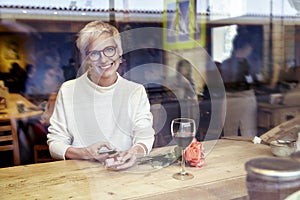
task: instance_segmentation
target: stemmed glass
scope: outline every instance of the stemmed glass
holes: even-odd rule
[[[196,129],[195,126],[195,122],[193,119],[185,118],[177,118],[172,120],[171,126],[171,130],[172,136],[179,147],[181,147],[182,151],[181,171],[173,175],[173,178],[177,179],[182,180],[192,179],[194,177],[192,174],[185,171],[185,150],[190,144],[195,136]]]

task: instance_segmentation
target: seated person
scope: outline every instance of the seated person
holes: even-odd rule
[[[115,149],[118,151],[114,156],[120,159],[120,163],[112,168],[116,170],[125,169],[132,166],[136,163],[137,156],[142,155],[146,155],[151,151],[154,139],[153,119],[150,109],[150,104],[144,87],[140,84],[125,79],[117,73],[122,57],[123,52],[121,44],[121,39],[118,31],[115,27],[100,21],[95,21],[87,24],[79,33],[77,41],[77,46],[81,53],[83,64],[88,66],[88,70],[78,78],[63,83],[59,90],[48,130],[48,143],[51,155],[57,159],[74,159],[93,160],[104,162],[111,158],[107,153],[102,154],[101,151]]]
[[[176,65],[176,72],[175,76],[170,79],[166,80],[168,81],[167,85],[172,87],[171,89],[175,94],[178,99],[197,99],[197,97],[195,91],[195,87],[194,82],[192,76],[192,67],[190,62],[186,60],[179,60]]]

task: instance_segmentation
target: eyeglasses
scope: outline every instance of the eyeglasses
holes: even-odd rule
[[[114,46],[109,46],[107,47],[106,47],[102,50],[96,50],[87,52],[87,56],[89,56],[89,58],[93,61],[97,61],[101,56],[101,52],[103,52],[103,54],[107,57],[113,57],[116,53],[116,47]]]

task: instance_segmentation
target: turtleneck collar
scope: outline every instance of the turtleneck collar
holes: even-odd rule
[[[113,90],[119,82],[121,78],[121,77],[117,71],[117,80],[111,85],[106,87],[102,86],[100,86],[92,81],[90,79],[88,75],[88,73],[87,71],[84,75],[84,77],[86,81],[87,84],[91,87],[95,89],[100,92],[107,92]]]

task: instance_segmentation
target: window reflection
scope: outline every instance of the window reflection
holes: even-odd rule
[[[56,93],[63,82],[76,78],[78,70],[82,69],[80,65],[83,61],[75,46],[76,34],[87,21],[91,21],[96,18],[108,22],[115,23],[121,32],[148,27],[163,28],[164,19],[164,2],[158,0],[150,6],[140,4],[135,7],[131,4],[125,5],[119,1],[115,1],[114,12],[108,12],[109,6],[107,2],[103,7],[94,1],[73,1],[60,5],[46,5],[40,6],[31,4],[27,7],[15,4],[11,6],[12,2],[5,2],[0,5],[1,18],[0,29],[0,76],[11,93],[20,93],[28,98],[38,105],[47,100],[51,94]],[[242,32],[247,32],[251,38],[252,51],[247,58],[249,65],[258,70],[253,73],[253,78],[261,83],[255,89],[254,93],[257,101],[258,135],[299,114],[299,85],[300,75],[299,70],[300,64],[300,29],[299,6],[296,0],[281,1],[263,0],[257,6],[257,1],[216,0],[202,1],[195,1],[197,27],[189,27],[189,31],[193,29],[199,34],[205,34],[205,42],[201,44],[210,59],[209,63],[218,63],[218,71],[222,72],[222,62],[231,56],[233,49],[233,39]],[[124,54],[120,74],[124,75],[129,71],[144,65],[143,69],[137,76],[131,78],[145,84],[151,102],[164,104],[174,99],[171,87],[164,87],[164,81],[174,74],[167,74],[172,70],[165,70],[164,65],[175,69],[177,61],[183,59],[195,61],[191,75],[193,89],[201,108],[206,113],[200,113],[206,118],[200,119],[201,139],[204,139],[209,125],[211,110],[210,95],[207,85],[210,80],[208,65],[204,59],[196,53],[194,47],[189,45],[188,48],[175,47],[174,52],[163,48],[164,35],[162,30],[156,34],[133,37],[127,34],[128,38],[121,38],[126,42],[125,49],[131,45],[139,48]],[[267,106],[292,106],[295,111],[281,112],[282,116],[272,125],[260,111]],[[180,82],[175,77],[173,87]],[[180,24],[185,28],[192,24]],[[186,5],[191,1],[183,1]],[[154,48],[160,45],[162,49]],[[170,16],[175,15],[171,11]],[[143,10],[141,6],[146,6]]]

